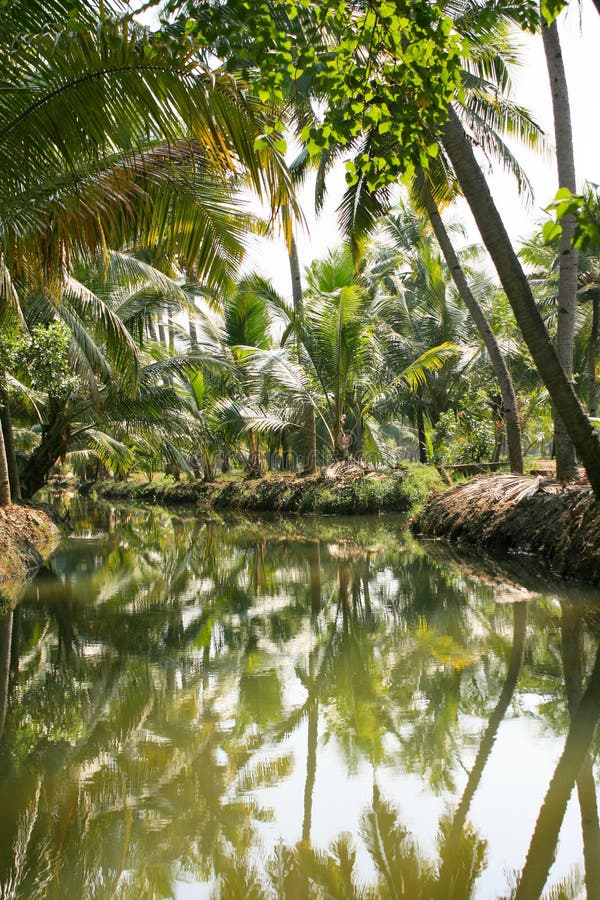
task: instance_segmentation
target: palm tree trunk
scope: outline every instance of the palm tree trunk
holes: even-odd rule
[[[49,473],[53,466],[66,451],[69,437],[69,424],[65,422],[62,413],[58,411],[50,425],[43,434],[41,441],[29,458],[21,476],[21,488],[24,498],[30,498],[41,488],[45,485]]]
[[[428,459],[427,442],[426,438],[424,417],[422,408],[418,406],[416,411],[418,440],[419,458],[419,462],[423,464],[428,464]]]
[[[364,420],[362,415],[363,397],[363,389],[361,384],[356,384],[354,394],[354,423],[352,433],[353,440],[352,453],[353,458],[360,461],[363,459],[364,447]]]
[[[2,427],[11,493],[11,498],[13,502],[21,500],[20,478],[18,468],[8,393],[3,377],[0,380],[0,422]]]
[[[310,403],[305,403],[303,413],[304,424],[303,429],[303,474],[314,474],[316,470],[316,426],[314,409]],[[294,310],[295,315],[298,320],[302,319],[304,311],[303,295],[299,260],[296,243],[292,235],[289,246],[288,253]],[[297,356],[299,361],[299,347],[297,347]]]
[[[558,176],[559,187],[565,187],[574,194],[576,190],[576,182],[569,97],[556,19],[549,27],[541,15],[543,41],[552,97]],[[569,379],[573,378],[573,359],[578,270],[578,250],[572,246],[576,223],[574,215],[563,217],[560,245],[557,325],[555,341],[558,356]],[[573,444],[561,419],[555,409],[554,436],[556,457],[557,477],[564,481],[572,480],[577,475],[577,466]]]
[[[254,429],[249,429],[247,433],[249,449],[248,461],[246,471],[248,478],[260,478],[264,474],[263,469],[258,436]]]
[[[600,291],[594,290],[592,294],[592,320],[588,354],[588,409],[590,416],[596,416],[597,412],[597,391],[596,368],[599,335],[600,315]]]
[[[516,396],[511,376],[503,357],[495,335],[480,305],[470,289],[463,270],[444,225],[436,203],[426,183],[424,196],[426,208],[435,235],[460,295],[483,340],[501,392],[506,426],[509,463],[513,473],[523,474],[523,460],[521,434]]]
[[[535,364],[555,406],[563,420],[577,451],[583,462],[595,496],[600,499],[600,440],[583,409],[552,345],[524,272],[491,195],[488,185],[461,124],[453,108],[449,106],[449,118],[442,131],[442,140],[464,195],[470,207],[484,242],[492,259],[525,341],[532,355]]]
[[[5,446],[3,429],[0,421],[0,508],[11,506],[11,495],[9,474]]]

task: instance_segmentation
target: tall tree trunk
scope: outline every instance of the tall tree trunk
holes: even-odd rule
[[[3,430],[2,425],[0,420],[0,508],[10,506],[11,502],[11,495],[9,474],[5,446]]]
[[[259,441],[257,432],[253,429],[249,429],[247,433],[249,448],[248,462],[246,468],[247,477],[252,479],[259,478],[264,474]]]
[[[418,438],[419,462],[426,465],[428,462],[428,457],[427,442],[426,438],[424,417],[422,408],[418,405],[416,413]]]
[[[354,423],[352,431],[353,443],[351,450],[351,455],[357,460],[362,461],[364,452],[364,422],[362,414],[363,394],[363,389],[361,384],[356,384],[354,394]]]
[[[442,131],[442,140],[464,195],[470,207],[484,242],[489,252],[520,329],[542,379],[584,464],[595,496],[600,499],[600,440],[583,409],[551,343],[527,279],[491,195],[488,185],[459,119],[453,108],[449,106],[449,118]]]
[[[316,470],[316,425],[314,407],[309,403],[305,403],[303,411],[303,474],[314,474]],[[302,320],[304,311],[303,295],[299,259],[295,239],[291,236],[288,252],[294,310],[295,315],[298,320]],[[297,347],[297,356],[299,362],[299,347]]]
[[[4,437],[5,450],[11,493],[11,498],[13,502],[21,500],[20,476],[18,468],[10,408],[8,392],[4,378],[0,375],[0,421]]]
[[[424,196],[426,208],[434,233],[460,295],[483,340],[501,392],[505,418],[509,461],[512,473],[523,474],[523,460],[521,434],[516,396],[511,376],[501,352],[496,338],[482,308],[470,289],[463,270],[443,222],[436,203],[427,184],[425,183]]]
[[[576,182],[570,108],[567,85],[556,19],[549,27],[542,16],[542,35],[552,97],[559,188],[565,187],[574,194],[576,190]],[[573,379],[573,359],[578,270],[578,251],[572,245],[576,222],[573,214],[562,219],[562,232],[560,244],[557,324],[555,342],[558,356],[569,379]],[[555,410],[554,435],[557,477],[565,482],[577,476],[577,466],[573,444],[561,419]]]
[[[60,411],[53,420],[51,425],[44,432],[41,441],[29,458],[21,477],[21,488],[23,497],[30,498],[41,488],[45,485],[49,473],[53,466],[66,450],[69,436],[69,425],[65,422]]]
[[[592,307],[592,320],[589,347],[588,350],[588,362],[587,366],[588,376],[588,409],[590,416],[597,416],[597,391],[596,368],[598,348],[600,317],[600,290],[593,290],[591,299]]]

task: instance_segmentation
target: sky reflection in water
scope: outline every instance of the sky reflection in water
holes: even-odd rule
[[[600,615],[593,607],[597,592],[532,576],[529,566],[514,564],[511,571],[478,557],[460,561],[454,553],[416,543],[393,518],[286,520],[190,517],[158,510],[120,510],[82,505],[71,510],[77,528],[31,585],[17,608],[0,620],[0,896],[29,898],[280,897],[532,898],[561,885],[565,897],[590,896],[600,883],[600,834],[596,804],[596,721],[600,712],[600,664],[596,664]]]

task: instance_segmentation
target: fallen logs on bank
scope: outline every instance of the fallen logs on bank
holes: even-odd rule
[[[493,475],[462,484],[431,498],[412,524],[413,531],[423,537],[436,538],[482,547],[495,554],[531,554],[543,561],[558,575],[592,583],[600,583],[600,502],[596,501],[588,485],[566,484],[539,476]]]

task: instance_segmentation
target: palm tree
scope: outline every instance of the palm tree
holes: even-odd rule
[[[439,370],[455,349],[446,341],[427,343],[417,356],[392,326],[397,307],[394,299],[380,291],[378,285],[357,274],[350,250],[343,248],[332,253],[324,260],[316,262],[308,269],[304,323],[294,322],[295,332],[302,345],[302,362],[325,403],[330,431],[331,450],[335,459],[351,455],[360,460],[367,445],[371,455],[379,455],[373,420],[384,397],[405,396],[407,387],[412,391],[425,382],[425,372]]]
[[[440,416],[458,401],[464,376],[474,363],[477,355],[469,329],[469,323],[431,236],[427,219],[415,212],[406,204],[401,204],[398,209],[381,220],[381,230],[385,244],[370,264],[369,277],[375,280],[384,279],[385,289],[395,301],[398,331],[413,350],[418,352],[434,345],[449,343],[456,345],[460,355],[448,361],[439,371],[428,373],[423,383],[407,403],[410,418],[416,420],[421,461],[427,461],[427,444],[424,427],[424,416],[435,426]]]
[[[576,182],[570,108],[566,76],[562,56],[556,19],[549,26],[541,15],[541,29],[552,97],[558,177],[558,187],[566,189],[572,193],[576,192]],[[558,309],[555,344],[559,359],[567,376],[572,379],[578,275],[578,250],[573,245],[576,222],[574,214],[568,214],[561,220],[562,228],[560,243],[558,297]],[[577,468],[573,445],[560,417],[555,417],[555,431],[554,436],[557,477],[562,480],[571,480],[576,474]]]
[[[43,484],[52,465],[65,453],[92,454],[103,463],[126,469],[131,465],[134,445],[165,454],[168,460],[184,465],[173,438],[179,434],[181,448],[189,447],[201,425],[195,418],[193,408],[173,382],[173,376],[219,364],[214,348],[206,342],[181,355],[166,352],[154,339],[156,323],[166,311],[189,308],[192,301],[182,287],[144,261],[118,253],[78,261],[73,270],[81,280],[66,275],[58,295],[39,289],[22,290],[22,310],[31,333],[30,365],[18,373],[37,401],[30,411],[41,420],[41,436],[22,473],[23,493],[29,497]]]
[[[248,218],[235,196],[241,178],[277,203],[285,197],[293,209],[288,174],[275,141],[266,135],[260,152],[254,149],[254,137],[267,131],[269,116],[258,103],[249,100],[230,77],[203,68],[193,46],[174,34],[157,36],[126,19],[110,18],[117,6],[100,3],[72,9],[65,28],[59,9],[50,11],[42,4],[12,4],[10,18],[13,28],[0,31],[0,54],[7,79],[0,103],[0,168],[3,174],[0,195],[0,247],[3,269],[11,275],[2,278],[2,318],[19,308],[11,285],[34,280],[46,287],[59,286],[76,256],[99,247],[157,243],[210,283],[231,277],[241,257]],[[12,52],[19,35],[26,35],[19,53]]]
[[[600,438],[588,419],[560,362],[545,327],[526,276],[515,253],[502,220],[495,205],[485,178],[461,123],[454,109],[449,107],[449,119],[442,131],[442,141],[450,159],[464,195],[472,211],[484,242],[491,256],[524,338],[547,389],[584,464],[595,496],[600,496]]]

